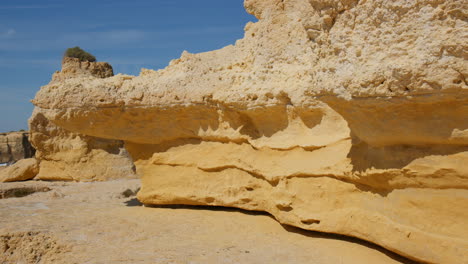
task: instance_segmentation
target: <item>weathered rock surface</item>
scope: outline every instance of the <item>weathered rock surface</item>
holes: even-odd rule
[[[57,71],[52,78],[53,81],[59,81],[64,79],[76,77],[81,76],[92,76],[100,78],[104,78],[111,77],[114,75],[112,66],[105,62],[97,62],[81,61],[77,58],[68,57],[64,57],[62,61],[62,67],[61,71]]]
[[[136,178],[134,166],[131,158],[123,146],[123,141],[107,139],[89,136],[78,133],[74,133],[57,126],[44,116],[40,108],[35,109],[29,121],[31,144],[37,149],[35,157],[40,162],[39,169],[36,179],[43,180],[88,181],[101,181],[114,179],[131,178]],[[112,68],[109,64],[101,62],[81,62],[77,59],[73,58],[64,58],[62,66],[62,71],[55,73],[49,85],[59,85],[61,81],[78,76],[82,78],[106,78],[113,75]]]
[[[38,167],[38,161],[34,158],[30,158],[28,159],[23,159],[10,166],[9,166],[2,170],[0,170],[0,182],[6,182],[21,181],[33,179],[38,173],[39,168]]]
[[[245,0],[245,8],[260,20],[246,26],[245,37],[234,45],[216,51],[199,54],[184,53],[164,70],[145,70],[137,77],[121,75],[103,79],[87,76],[62,79],[41,88],[34,101],[41,114],[61,129],[94,137],[124,141],[142,177],[142,188],[137,197],[145,204],[221,205],[270,212],[279,222],[305,229],[347,235],[371,241],[400,254],[419,261],[438,263],[468,263],[468,88],[465,77],[468,70],[466,4],[461,0],[373,1],[341,0]]]
[[[21,159],[30,158],[34,156],[35,150],[31,145],[28,140],[29,132],[25,132],[17,131],[19,132],[0,133],[0,163],[12,163],[17,161]]]
[[[139,180],[132,179],[88,183],[31,181],[25,182],[0,184],[0,264],[39,264],[62,263],[71,264],[94,263],[136,263],[140,264],[169,263],[200,263],[205,264],[238,263],[247,264],[278,263],[297,264],[312,263],[316,264],[347,263],[411,264],[412,262],[380,248],[356,239],[304,231],[291,227],[281,226],[270,217],[260,212],[249,212],[227,208],[197,208],[188,206],[154,207],[144,207],[133,197],[126,197],[121,194],[127,189],[136,190],[140,184]]]

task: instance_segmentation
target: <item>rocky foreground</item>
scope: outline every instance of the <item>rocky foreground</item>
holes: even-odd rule
[[[8,183],[0,184],[0,263],[8,264],[25,263],[61,263],[74,264],[91,263],[96,264],[103,263],[158,263],[173,264],[190,263],[194,264],[243,263],[248,264],[279,263],[301,264],[306,263],[322,264],[337,263],[380,263],[385,264],[412,263],[407,260],[380,248],[361,241],[311,232],[304,232],[299,229],[279,225],[274,219],[265,214],[221,208],[212,209],[189,207],[144,207],[135,199],[134,194],[140,184],[139,180],[119,180],[117,181],[86,183],[52,183],[42,182]]]
[[[113,75],[110,64],[64,59],[62,71],[54,74],[51,82],[40,90],[33,101],[36,108],[30,120],[31,141],[36,149],[38,172],[30,178],[45,180],[94,181],[141,177],[142,185],[137,197],[145,205],[189,205],[220,206],[267,212],[281,223],[303,229],[360,238],[417,261],[432,263],[468,263],[468,87],[465,77],[468,73],[466,3],[462,0],[369,1],[347,0],[245,0],[245,8],[260,20],[246,25],[244,38],[220,50],[198,54],[183,53],[180,59],[174,60],[163,71],[143,70],[139,76]]]

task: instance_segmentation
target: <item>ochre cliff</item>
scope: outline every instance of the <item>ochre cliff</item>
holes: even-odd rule
[[[347,0],[245,0],[245,8],[260,20],[246,25],[244,38],[220,50],[198,54],[183,53],[180,59],[174,60],[163,71],[143,70],[139,76],[118,75],[107,78],[80,75],[57,79],[40,89],[33,102],[44,121],[53,123],[54,129],[85,137],[123,141],[142,178],[142,188],[137,197],[145,204],[182,204],[228,206],[269,212],[281,223],[309,230],[341,234],[367,240],[415,260],[434,263],[468,263],[468,88],[465,77],[468,71],[466,3],[462,0],[369,1]],[[40,141],[32,140],[41,155]]]
[[[122,141],[89,136],[72,132],[57,126],[45,117],[41,109],[36,107],[29,121],[30,131],[30,140],[32,145],[37,149],[35,157],[39,162],[39,170],[35,179],[44,180],[89,181],[98,181],[125,178],[132,178],[136,177],[132,161],[124,147]],[[73,58],[64,58],[61,71],[54,74],[52,80],[49,85],[60,85],[60,82],[70,78],[88,78],[91,80],[97,78],[105,78],[113,76],[113,72],[112,68],[109,64],[101,62],[81,62],[77,59]]]
[[[28,140],[29,132],[17,131],[19,132],[0,133],[0,163],[12,163],[18,161],[18,160],[33,157],[35,150],[31,145]]]

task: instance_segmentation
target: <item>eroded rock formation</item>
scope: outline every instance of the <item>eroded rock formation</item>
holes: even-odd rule
[[[97,181],[136,177],[132,160],[123,146],[123,141],[94,137],[72,132],[57,126],[44,116],[41,109],[36,107],[29,121],[31,143],[37,150],[35,157],[40,162],[39,171],[35,179],[44,180],[50,180]],[[103,62],[81,62],[75,58],[64,58],[62,65],[62,71],[55,73],[49,85],[54,87],[58,90],[62,89],[60,83],[68,79],[79,78],[88,78],[89,81],[109,77],[113,75],[112,67],[108,64]]]
[[[145,204],[179,204],[227,206],[270,212],[279,222],[305,229],[347,235],[370,241],[410,258],[433,263],[468,263],[468,168],[468,89],[465,77],[468,70],[466,4],[461,0],[369,1],[347,0],[245,0],[245,8],[260,20],[246,25],[244,38],[220,50],[199,54],[185,53],[162,71],[143,70],[139,76],[118,75],[104,79],[82,75],[59,79],[42,88],[33,101],[42,117],[58,129],[93,137],[124,141],[142,179],[142,188],[137,197]]]
[[[0,163],[13,163],[19,160],[32,157],[34,156],[35,150],[28,141],[29,132],[18,131],[16,132],[4,133],[0,133]]]
[[[14,164],[5,168],[0,171],[0,182],[6,182],[21,181],[33,179],[38,173],[38,161],[34,158],[24,159],[20,160]]]
[[[105,62],[97,62],[81,61],[78,58],[64,57],[62,61],[62,67],[61,71],[57,71],[52,77],[52,81],[59,81],[64,79],[71,78],[79,76],[92,76],[100,78],[104,78],[111,77],[114,75],[112,66]]]

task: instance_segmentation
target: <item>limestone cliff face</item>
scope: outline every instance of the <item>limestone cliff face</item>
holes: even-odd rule
[[[29,121],[29,125],[31,133],[30,138],[32,144],[37,150],[35,157],[39,162],[39,171],[35,179],[44,180],[100,181],[105,180],[136,177],[132,160],[123,146],[123,141],[94,137],[72,132],[57,126],[44,116],[41,109],[36,107]],[[81,62],[77,59],[73,58],[64,58],[61,71],[54,74],[52,80],[49,85],[60,85],[60,82],[70,78],[106,78],[113,75],[112,68],[109,64],[101,62]]]
[[[28,138],[29,132],[24,132],[18,131],[20,132],[0,133],[0,163],[10,163],[15,162],[19,160],[32,157],[34,154],[35,150],[29,142]]]
[[[245,0],[245,8],[260,20],[246,25],[244,38],[220,50],[198,54],[185,53],[162,71],[143,70],[139,76],[119,75],[104,79],[88,76],[65,78],[41,88],[34,101],[41,114],[60,129],[89,136],[124,141],[142,179],[142,188],[137,197],[145,204],[180,204],[229,206],[269,212],[282,223],[310,230],[342,234],[368,240],[415,260],[437,263],[468,263],[468,168],[468,88],[465,77],[468,70],[466,4],[461,0],[369,1],[347,0]]]

